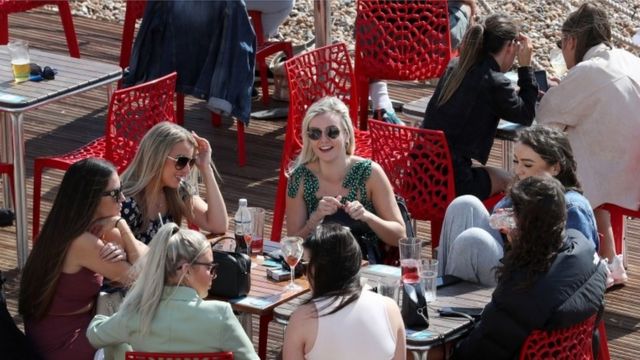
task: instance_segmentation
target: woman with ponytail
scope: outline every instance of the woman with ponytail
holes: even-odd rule
[[[520,34],[517,24],[505,14],[498,13],[490,16],[482,23],[475,24],[468,29],[462,41],[459,58],[452,59],[445,73],[438,83],[435,92],[428,105],[422,127],[444,131],[451,151],[454,170],[456,195],[471,194],[482,200],[505,189],[511,178],[505,170],[484,166],[487,162],[499,120],[504,119],[527,126],[532,123],[535,113],[534,107],[538,93],[537,85],[530,65],[532,56],[532,45],[525,35]],[[513,87],[510,80],[503,74],[513,66],[516,55],[518,59],[518,91]],[[480,162],[483,166],[472,166],[472,159]]]
[[[216,269],[211,248],[203,234],[192,230],[182,229],[174,223],[167,223],[161,227],[152,240],[148,253],[131,269],[138,277],[117,313],[110,317],[96,315],[87,330],[87,338],[95,347],[117,346],[113,358],[124,359],[124,353],[132,348],[137,351],[170,352],[209,352],[232,351],[235,359],[258,359],[251,343],[227,302],[204,300],[212,281],[216,276]]]

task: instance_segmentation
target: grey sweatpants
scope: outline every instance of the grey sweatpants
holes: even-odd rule
[[[499,231],[489,226],[489,213],[479,199],[470,195],[463,195],[455,199],[447,208],[443,224],[438,251],[438,271],[440,275],[449,274],[454,275],[465,280],[493,287],[497,284],[495,276],[496,267],[503,256],[503,240]]]

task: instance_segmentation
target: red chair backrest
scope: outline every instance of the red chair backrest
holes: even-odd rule
[[[455,187],[450,153],[446,139],[442,131],[431,130],[391,124],[374,120],[369,120],[369,129],[373,160],[380,164],[391,182],[395,193],[403,197],[407,203],[407,207],[412,217],[418,220],[435,220],[442,219],[450,202],[455,198]]]
[[[0,0],[0,13],[9,13],[22,12],[30,10],[44,5],[51,4],[56,4],[62,1],[58,0],[59,1],[51,0]]]
[[[109,106],[106,127],[106,158],[112,162],[120,172],[126,168],[135,155],[139,142],[149,129],[159,122],[166,121],[175,122],[174,95],[177,76],[175,72],[160,78],[131,87],[114,91]]]
[[[450,37],[447,0],[408,1],[404,0],[357,0],[355,28],[356,44],[356,72],[369,78],[378,79],[413,80],[436,78],[442,75],[451,57]]]
[[[232,352],[187,353],[163,353],[141,352],[134,351],[125,353],[125,360],[233,360],[234,357]]]
[[[547,359],[555,359],[590,360],[594,359],[593,353],[592,342],[595,325],[596,315],[594,315],[581,323],[575,325],[568,328],[548,331],[542,330],[535,330],[530,333],[521,349],[520,356],[520,360]]]
[[[355,128],[356,113],[357,109],[355,85],[355,79],[351,61],[345,44],[339,43],[319,48],[313,51],[301,54],[285,62],[285,68],[289,84],[290,100],[285,149],[288,157],[291,161],[302,147],[301,127],[303,118],[308,108],[316,101],[326,96],[334,96],[340,99],[349,107],[350,115]]]

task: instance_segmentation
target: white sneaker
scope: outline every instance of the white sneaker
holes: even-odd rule
[[[615,256],[611,264],[607,266],[610,272],[611,277],[613,280],[613,284],[624,284],[628,281],[628,277],[624,268],[622,258],[622,254]],[[607,280],[607,287],[609,287],[609,277]]]

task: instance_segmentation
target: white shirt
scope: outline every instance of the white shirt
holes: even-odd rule
[[[565,79],[556,87],[549,90],[543,98],[537,110],[536,119],[538,123],[565,128],[577,162],[577,174],[585,193],[594,209],[606,202],[633,209],[638,209],[640,204],[640,111],[640,58],[622,49],[609,49],[604,43],[590,48],[584,56],[584,60],[571,69]]]
[[[363,290],[359,299],[333,314],[318,317],[318,331],[313,348],[304,357],[308,360],[350,360],[355,359],[380,360],[393,358],[396,347],[396,334],[392,328],[382,296],[367,290]],[[323,309],[327,301],[321,300],[314,303],[319,314],[330,312],[331,307]]]

